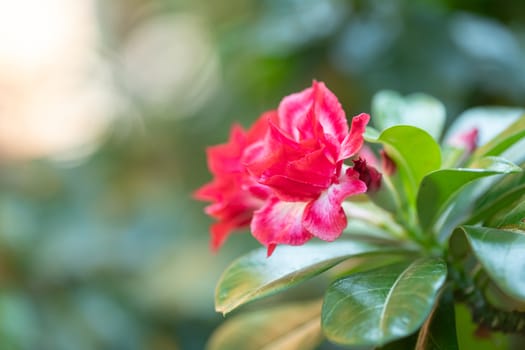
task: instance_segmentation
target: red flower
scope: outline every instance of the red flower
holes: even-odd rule
[[[349,196],[365,192],[368,184],[373,188],[380,180],[380,174],[357,159],[353,168],[343,164],[344,160],[354,156],[360,149],[363,143],[363,134],[369,119],[368,114],[361,114],[353,118],[350,130],[345,115],[335,95],[322,83],[314,82],[312,87],[284,98],[277,109],[263,114],[257,123],[246,133],[237,125],[232,130],[229,143],[208,148],[208,165],[215,179],[197,191],[196,198],[214,202],[205,209],[207,213],[219,221],[212,226],[212,247],[217,250],[232,230],[250,225],[253,236],[268,248],[269,256],[277,244],[302,245],[314,236],[327,241],[332,241],[339,237],[346,226],[347,218],[340,204]]]
[[[206,213],[219,221],[211,226],[211,247],[215,252],[222,245],[228,236],[233,230],[249,226],[254,211],[263,205],[268,196],[269,192],[265,186],[257,184],[246,170],[241,161],[246,148],[261,141],[267,129],[267,115],[263,115],[259,120],[247,133],[238,124],[232,127],[228,143],[207,148],[208,166],[214,178],[210,183],[206,184],[196,191],[194,195],[196,199],[214,202],[205,208]]]
[[[252,234],[267,247],[270,255],[277,244],[302,245],[314,236],[327,241],[332,241],[339,237],[346,225],[347,218],[340,204],[346,197],[365,192],[367,188],[359,173],[343,165],[343,160],[351,157],[357,153],[363,144],[363,134],[369,118],[368,114],[361,114],[353,118],[351,130],[349,130],[344,111],[333,93],[322,83],[314,82],[312,87],[284,98],[271,120],[264,141],[252,146],[247,150],[245,159],[247,167],[258,183],[268,186],[273,192],[264,206],[255,212],[251,225]]]

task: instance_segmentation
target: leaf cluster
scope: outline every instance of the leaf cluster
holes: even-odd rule
[[[387,91],[377,94],[373,101],[372,118],[376,126],[368,129],[365,138],[374,150],[381,149],[395,165],[395,171],[384,171],[380,191],[344,204],[350,222],[343,238],[333,243],[313,242],[301,247],[279,247],[270,259],[262,248],[237,259],[223,274],[216,288],[216,310],[225,314],[245,304],[289,289],[323,272],[330,283],[317,300],[305,302],[296,301],[235,316],[218,329],[208,343],[209,349],[251,349],[315,349],[326,337],[330,342],[357,349],[467,349],[478,341],[472,331],[456,325],[456,321],[467,309],[480,331],[492,332],[525,333],[525,178],[522,171],[525,158],[522,148],[525,138],[525,117],[522,110],[481,108],[468,111],[456,121],[463,126],[463,131],[454,124],[451,128],[456,135],[473,127],[477,127],[481,145],[473,152],[453,140],[454,134],[442,136],[445,120],[445,109],[439,101],[422,93],[403,97],[394,92]],[[490,122],[477,123],[476,113],[491,117]],[[494,124],[503,131],[494,133]]]

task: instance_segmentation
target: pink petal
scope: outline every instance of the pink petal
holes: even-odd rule
[[[324,133],[335,137],[339,142],[343,141],[348,132],[348,125],[344,111],[336,96],[327,88],[323,82],[319,82],[313,81],[314,110],[317,121],[322,127]]]
[[[380,167],[380,163],[378,158],[371,148],[366,145],[363,145],[359,152],[358,156],[366,161],[367,164],[376,168]]]
[[[306,89],[301,92],[289,95],[283,99],[278,108],[279,127],[290,137],[297,141],[299,141],[310,138],[317,138],[324,133],[335,137],[340,144],[348,133],[348,126],[345,114],[336,96],[321,82],[314,81],[311,88]]]
[[[380,151],[381,160],[382,164],[382,170],[386,175],[390,176],[394,174],[396,172],[397,168],[395,163],[393,159],[388,155],[384,149]]]
[[[308,125],[307,118],[312,117],[309,113],[312,107],[313,101],[312,95],[313,93],[313,88],[308,88],[303,91],[286,96],[279,105],[278,110],[278,116],[279,120],[278,125],[289,137],[297,141],[301,140],[301,133],[307,132],[304,127]]]
[[[446,142],[450,145],[459,148],[464,149],[470,154],[475,150],[477,146],[479,130],[475,127],[470,129],[454,135]]]
[[[269,199],[263,207],[255,212],[251,224],[251,230],[254,237],[264,245],[268,247],[270,254],[272,245],[280,244],[297,245],[301,245],[313,237],[303,226],[302,221],[303,213],[307,203],[305,202],[284,202],[274,197]]]
[[[358,179],[359,174],[350,169],[339,178],[340,182],[332,185],[315,200],[309,203],[305,210],[303,221],[303,226],[315,236],[326,241],[332,241],[338,238],[346,226],[347,222],[346,216],[341,206],[344,199],[348,196],[366,192],[367,189],[365,183]]]
[[[363,134],[366,130],[366,126],[370,118],[369,114],[362,113],[352,119],[352,123],[351,128],[349,134],[345,138],[341,146],[341,155],[339,156],[339,160],[343,160],[349,158],[354,155],[359,151],[363,144]]]

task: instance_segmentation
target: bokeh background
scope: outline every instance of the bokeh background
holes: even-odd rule
[[[395,0],[111,0],[0,0],[0,349],[84,350],[95,349],[203,349],[213,329],[224,319],[213,311],[213,290],[222,270],[237,256],[258,245],[247,233],[234,235],[217,255],[209,252],[208,235],[210,220],[201,212],[204,204],[193,201],[190,193],[210,178],[206,168],[205,147],[225,141],[233,121],[247,126],[265,110],[276,107],[281,97],[308,87],[313,79],[322,80],[337,94],[348,116],[370,111],[371,96],[380,89],[428,93],[445,102],[449,124],[461,110],[478,105],[525,106],[525,1]]]

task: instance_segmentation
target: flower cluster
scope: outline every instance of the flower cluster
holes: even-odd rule
[[[362,159],[354,159],[350,166],[342,162],[356,156],[363,144],[363,135],[370,116],[364,113],[354,117],[349,128],[345,114],[337,98],[323,83],[314,81],[312,87],[284,98],[277,109],[264,113],[247,132],[237,125],[233,127],[228,143],[211,147],[207,151],[209,169],[214,176],[213,180],[195,192],[195,198],[212,202],[204,211],[219,221],[211,227],[213,249],[217,250],[233,230],[249,226],[254,237],[268,249],[268,255],[271,255],[277,244],[300,245],[314,237],[331,242],[340,236],[347,223],[347,217],[340,204],[348,197],[366,192],[368,188],[378,188],[382,176]]]

